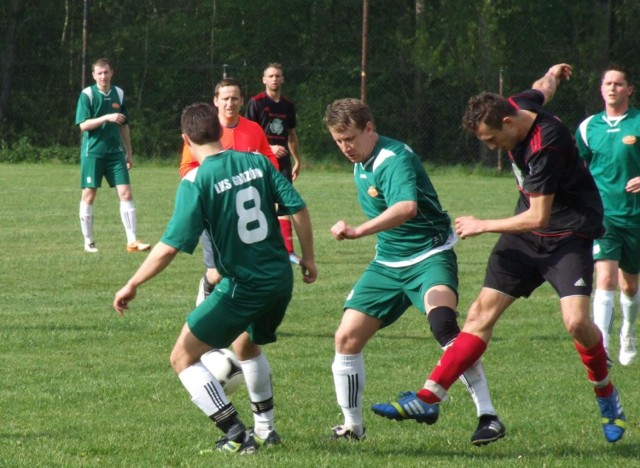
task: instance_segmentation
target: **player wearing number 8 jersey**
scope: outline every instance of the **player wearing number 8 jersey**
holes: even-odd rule
[[[219,270],[223,277],[213,294],[190,313],[171,354],[172,366],[194,402],[226,435],[215,445],[218,450],[245,453],[254,452],[259,444],[277,443],[280,439],[274,428],[274,412],[270,365],[260,347],[276,340],[275,332],[282,320],[291,297],[293,285],[292,271],[279,229],[275,206],[292,217],[302,249],[301,267],[304,281],[311,284],[316,278],[311,224],[305,204],[294,188],[264,156],[223,149],[220,143],[220,124],[214,107],[209,104],[196,104],[186,108],[182,116],[183,138],[201,165],[181,181],[176,197],[175,209],[164,235],[132,278],[115,296],[114,307],[121,315],[136,294],[137,287],[155,276],[167,266],[179,251],[193,252],[203,231],[209,236],[219,255]],[[200,361],[200,356],[214,348],[225,348],[238,339],[244,340],[243,348],[250,356],[241,361],[256,425],[251,432],[247,431],[218,381]]]

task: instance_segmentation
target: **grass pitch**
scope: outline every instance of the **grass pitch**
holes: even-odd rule
[[[199,248],[193,256],[180,254],[168,269],[141,288],[126,317],[120,319],[111,307],[114,292],[129,278],[146,254],[128,254],[114,191],[102,187],[95,204],[95,231],[99,255],[84,254],[78,219],[78,167],[62,165],[4,165],[0,166],[0,286],[0,355],[3,361],[0,382],[0,466],[150,466],[276,466],[291,467],[528,466],[630,466],[638,463],[638,363],[628,368],[616,365],[613,372],[629,421],[626,437],[614,446],[604,441],[594,396],[568,334],[564,330],[555,293],[545,285],[528,300],[520,300],[502,316],[484,359],[494,403],[507,427],[507,438],[480,449],[468,443],[476,424],[475,409],[461,385],[455,384],[435,426],[423,426],[410,421],[398,423],[379,418],[367,409],[373,403],[390,399],[400,390],[418,389],[441,353],[424,320],[413,307],[395,325],[380,332],[366,347],[367,383],[364,399],[368,439],[358,445],[328,442],[329,428],[343,421],[335,399],[330,365],[333,357],[332,335],[339,321],[344,298],[373,254],[374,239],[335,242],[328,231],[339,218],[355,223],[362,221],[349,168],[341,172],[306,171],[295,184],[309,204],[314,226],[319,277],[317,283],[305,286],[297,275],[295,293],[277,343],[265,348],[273,369],[278,430],[286,443],[248,458],[220,454],[198,455],[199,450],[211,447],[219,435],[213,424],[198,411],[170,368],[167,356],[194,301],[203,267]],[[431,176],[443,204],[451,215],[508,216],[515,205],[516,191],[512,178],[469,175],[460,170],[438,170]],[[131,180],[138,209],[140,239],[157,243],[171,214],[178,177],[176,168],[134,167]],[[496,236],[485,235],[458,243],[460,267],[462,317],[481,286],[486,260]],[[245,390],[238,391],[233,400],[246,423],[252,423]]]

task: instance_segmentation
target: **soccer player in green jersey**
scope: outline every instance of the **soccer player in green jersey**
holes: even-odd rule
[[[369,107],[358,99],[340,99],[328,106],[323,121],[342,153],[354,164],[354,176],[360,204],[369,221],[355,227],[341,219],[331,229],[332,236],[339,241],[373,235],[377,237],[376,255],[347,297],[341,322],[335,335],[335,357],[332,367],[338,403],[344,415],[344,423],[332,429],[334,439],[361,440],[365,435],[362,411],[362,398],[365,380],[363,349],[368,341],[381,328],[392,324],[413,304],[424,314],[436,339],[443,348],[449,345],[459,333],[456,310],[458,298],[457,260],[453,248],[457,238],[452,229],[450,218],[442,208],[429,178],[418,157],[406,144],[378,134]],[[477,409],[478,426],[471,439],[473,445],[483,445],[504,437],[506,431],[492,404],[482,364],[479,359],[461,378],[469,390]],[[377,414],[395,420],[412,419],[420,423],[434,424],[438,417],[438,405],[426,405],[418,399],[415,392],[405,392],[395,405],[373,405],[372,410]]]
[[[277,444],[280,439],[274,428],[274,410],[270,366],[260,346],[276,341],[276,331],[283,318],[292,294],[293,274],[280,232],[276,204],[281,213],[291,215],[302,248],[300,264],[304,282],[311,283],[316,279],[311,221],[305,203],[294,188],[277,170],[269,160],[260,154],[225,150],[220,143],[221,129],[216,109],[209,103],[190,105],[184,110],[181,119],[183,138],[200,165],[183,178],[177,192],[174,212],[162,238],[126,285],[116,293],[113,306],[121,315],[135,297],[137,288],[167,267],[179,251],[193,252],[203,231],[207,233],[215,250],[219,253],[217,266],[222,279],[213,293],[190,313],[171,354],[171,364],[194,402],[225,434],[216,445],[217,450],[238,453],[254,453],[259,445]],[[255,427],[248,432],[220,384],[199,358],[213,348],[226,348],[239,336],[246,341],[243,350],[253,349],[253,355],[241,362],[254,416]]]
[[[85,251],[89,253],[97,253],[93,232],[93,206],[97,190],[101,185],[104,176],[111,187],[115,186],[120,202],[120,212],[127,238],[127,248],[129,252],[145,251],[150,249],[150,244],[141,243],[136,237],[137,225],[137,215],[130,184],[129,173],[133,163],[127,108],[123,90],[116,86],[111,86],[113,68],[109,60],[102,58],[95,61],[92,66],[92,74],[95,84],[84,89],[80,95],[77,106],[75,121],[82,132],[81,157],[81,186],[82,192],[79,213]]]
[[[611,357],[610,344],[614,315],[615,289],[620,288],[620,307],[622,314],[622,322],[620,332],[619,362],[623,365],[629,365],[635,360],[637,353],[635,324],[640,306],[639,282],[640,264],[640,111],[630,106],[629,102],[634,89],[628,71],[616,66],[605,70],[601,78],[600,91],[606,107],[603,111],[589,117],[580,124],[575,137],[580,154],[586,161],[598,187],[604,206],[605,235],[594,242],[594,255],[596,274],[596,290],[593,297],[593,318],[602,333],[607,355]]]

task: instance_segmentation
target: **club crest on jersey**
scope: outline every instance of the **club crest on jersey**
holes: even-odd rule
[[[278,135],[282,134],[284,130],[284,125],[282,120],[278,118],[275,118],[270,124],[269,126],[270,130],[273,134]]]
[[[120,107],[119,103],[114,102],[113,104],[112,102],[112,108],[115,109],[119,109]]]
[[[367,191],[368,195],[372,197],[376,197],[378,196],[378,192],[376,188],[374,186],[370,186]]]
[[[628,135],[624,137],[623,137],[622,141],[623,143],[628,145],[632,145],[636,143],[637,139],[635,135]]]

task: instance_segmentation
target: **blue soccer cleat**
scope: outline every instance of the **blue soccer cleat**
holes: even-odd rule
[[[405,392],[400,394],[397,400],[389,403],[375,404],[370,407],[375,414],[389,419],[398,420],[412,419],[419,423],[433,424],[438,420],[439,414],[439,404],[427,404],[417,397],[416,391]]]
[[[618,393],[614,386],[613,393],[608,397],[596,397],[602,417],[602,426],[605,437],[607,441],[612,443],[621,439],[626,429],[626,417],[623,411],[619,398]]]

